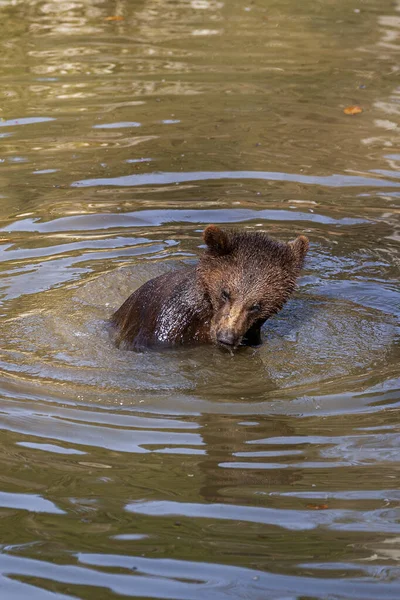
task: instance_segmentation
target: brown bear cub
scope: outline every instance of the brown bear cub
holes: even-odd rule
[[[303,235],[289,243],[274,241],[262,232],[247,232],[225,231],[214,225],[208,225],[203,235],[207,247],[197,264],[166,273],[147,282],[134,292],[113,315],[112,322],[117,331],[116,344],[127,349],[142,349],[157,346],[168,346],[198,343],[212,343],[232,351],[241,345],[257,346],[261,343],[260,329],[266,320],[281,309],[293,291],[308,248],[308,239]]]

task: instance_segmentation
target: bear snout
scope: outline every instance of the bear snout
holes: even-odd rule
[[[242,336],[238,336],[235,332],[231,330],[224,329],[217,332],[216,338],[218,345],[231,349],[236,348],[239,344]]]
[[[230,306],[224,306],[216,315],[214,320],[215,342],[220,346],[231,350],[235,349],[240,345],[242,338],[248,327],[248,315],[242,303],[234,303]]]

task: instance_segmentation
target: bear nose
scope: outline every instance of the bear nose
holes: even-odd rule
[[[220,344],[224,346],[234,346],[237,340],[235,334],[231,331],[227,331],[221,330],[217,335],[217,342]]]

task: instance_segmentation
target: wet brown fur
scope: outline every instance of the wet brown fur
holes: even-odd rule
[[[212,343],[235,350],[240,344],[257,345],[261,343],[260,328],[267,319],[280,310],[293,291],[308,248],[308,239],[303,235],[288,244],[273,240],[262,232],[247,232],[225,231],[214,225],[209,225],[204,232],[204,240],[207,246],[197,265],[164,274],[147,282],[132,294],[113,315],[112,322],[116,329],[116,344],[124,348],[140,349],[156,346],[201,343]]]

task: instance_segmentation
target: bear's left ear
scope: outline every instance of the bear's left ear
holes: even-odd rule
[[[298,237],[293,241],[288,244],[294,255],[296,260],[297,265],[301,268],[303,264],[306,255],[309,248],[309,241],[307,237],[302,235]]]
[[[224,255],[230,253],[230,246],[228,234],[215,225],[208,225],[203,233],[203,238],[209,250],[214,253],[220,255]]]

